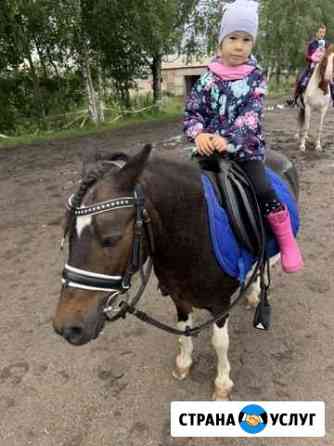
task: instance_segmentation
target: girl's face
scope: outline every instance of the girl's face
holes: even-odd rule
[[[251,35],[247,33],[243,32],[233,32],[225,37],[219,48],[220,56],[226,66],[236,66],[241,65],[247,62],[251,53],[253,46],[253,39]]]

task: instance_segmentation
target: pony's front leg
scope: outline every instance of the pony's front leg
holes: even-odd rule
[[[261,289],[260,286],[260,278],[258,277],[250,286],[246,296],[246,308],[249,309],[255,308],[258,304],[260,300],[259,298]]]
[[[300,150],[304,152],[306,149],[306,139],[307,139],[310,126],[311,111],[309,106],[307,104],[305,107],[304,114],[305,114],[303,118],[302,117],[301,131],[301,135]]]
[[[246,295],[246,308],[249,309],[256,308],[260,300],[261,287],[260,286],[260,276],[258,276],[252,283],[250,286],[248,291]],[[274,267],[278,262],[280,259],[280,253],[269,259],[270,264],[270,268]],[[253,268],[248,275],[246,280],[250,279],[249,278],[253,273]]]
[[[322,109],[321,114],[319,129],[316,144],[315,150],[318,151],[322,151],[321,141],[321,137],[324,121],[328,108],[328,106],[326,106],[326,107]]]
[[[183,380],[189,375],[192,364],[192,360],[193,344],[191,337],[183,336],[178,337],[178,353],[176,357],[176,366],[172,373],[175,378],[179,380]],[[192,316],[190,312],[185,320],[180,320],[180,315],[178,310],[178,318],[177,329],[184,331],[187,327],[192,328]]]
[[[228,332],[228,319],[226,319],[224,325],[221,327],[215,324],[213,326],[213,330],[212,343],[215,349],[217,356],[218,360],[217,367],[217,376],[215,380],[215,388],[213,396],[214,400],[228,400],[233,387],[233,382],[230,378],[230,364],[228,358],[229,337]]]

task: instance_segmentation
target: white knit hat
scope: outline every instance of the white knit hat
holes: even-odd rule
[[[234,32],[246,32],[252,36],[255,42],[257,34],[258,28],[258,2],[251,0],[237,0],[229,6],[228,5],[222,19],[220,32],[219,37],[219,45],[226,36]]]

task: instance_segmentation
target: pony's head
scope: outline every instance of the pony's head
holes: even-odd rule
[[[146,146],[135,156],[130,158],[123,154],[112,154],[107,158],[95,160],[92,166],[91,160],[85,163],[83,176],[78,192],[71,197],[65,219],[65,232],[68,236],[69,251],[67,263],[63,274],[64,282],[53,323],[56,331],[72,344],[81,345],[97,337],[101,331],[106,320],[104,309],[114,287],[116,291],[122,283],[127,271],[133,248],[134,228],[138,209],[135,188],[151,151],[151,146]]]
[[[333,62],[334,52],[334,45],[332,44],[327,48],[324,56],[320,63],[320,80],[319,87],[322,91],[323,89],[324,95],[328,93],[329,82],[333,82],[334,74],[334,66]]]

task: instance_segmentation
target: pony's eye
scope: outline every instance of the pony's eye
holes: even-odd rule
[[[111,247],[115,245],[121,238],[121,236],[115,236],[113,237],[109,237],[102,240],[102,246],[105,247]]]

